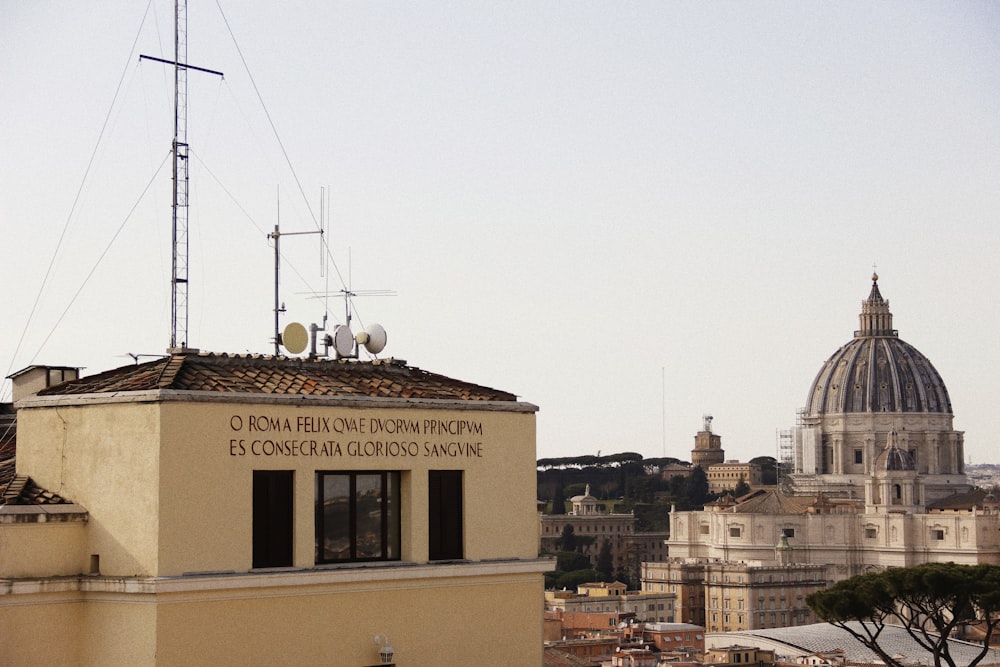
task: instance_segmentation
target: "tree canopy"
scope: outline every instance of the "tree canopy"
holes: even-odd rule
[[[934,655],[935,665],[957,666],[949,651],[948,638],[959,625],[979,622],[985,634],[983,650],[965,667],[974,667],[988,654],[991,636],[1000,622],[1000,565],[957,565],[953,563],[929,563],[909,568],[891,568],[884,571],[859,575],[839,582],[831,587],[808,596],[806,602],[819,618],[848,632],[878,655],[888,666],[905,667],[879,644],[880,634],[886,625],[900,625],[921,646]],[[847,623],[858,620],[859,625]]]
[[[555,515],[562,515],[566,514],[566,505],[565,507],[566,500],[563,486],[562,485],[561,480],[557,485],[553,496],[551,510],[550,514]]]
[[[577,546],[575,532],[572,525],[566,524],[563,528],[560,540],[560,547],[562,551],[575,551]]]
[[[591,466],[617,467],[626,463],[643,461],[642,454],[631,452],[624,452],[603,456],[587,455],[571,457],[549,458],[538,459],[536,463],[538,468],[581,468]]]
[[[610,542],[608,539],[604,539],[601,545],[596,564],[595,569],[602,581],[611,581],[613,572],[613,556]]]

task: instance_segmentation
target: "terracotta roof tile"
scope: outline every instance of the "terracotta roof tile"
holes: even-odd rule
[[[39,395],[61,395],[166,389],[222,392],[333,396],[355,396],[482,401],[517,401],[514,394],[430,373],[395,360],[379,360],[368,362],[348,360],[306,359],[250,355],[231,355],[207,353],[183,353],[136,365],[129,365],[55,386],[41,391]]]
[[[775,489],[759,489],[734,500],[730,496],[712,504],[724,507],[729,511],[737,513],[790,514],[805,514],[809,506],[809,500],[788,496]]]
[[[0,506],[7,505],[38,505],[65,504],[70,502],[60,496],[37,485],[30,477],[23,475],[16,475],[14,468],[15,459],[12,457],[0,462]]]

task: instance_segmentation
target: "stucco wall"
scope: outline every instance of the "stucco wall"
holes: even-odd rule
[[[435,468],[464,470],[465,559],[533,558],[537,555],[534,475],[535,446],[534,414],[483,411],[340,407],[333,405],[306,407],[244,403],[167,403],[163,404],[161,418],[159,574],[168,576],[201,571],[247,571],[251,569],[252,481],[253,470],[293,470],[295,492],[293,561],[296,567],[314,566],[315,471],[322,470],[402,470],[403,560],[421,562],[427,561],[427,471]],[[459,434],[427,433],[441,423],[469,425],[475,432]],[[384,424],[404,420],[418,432],[386,433]],[[452,442],[470,443],[471,448],[451,449],[452,457],[434,446]],[[372,449],[366,443],[405,443],[405,447]]]
[[[0,665],[7,667],[29,667],[37,665],[59,665],[69,667],[80,664],[83,630],[83,606],[77,593],[53,593],[32,594],[29,600],[13,600],[8,596],[0,596]]]
[[[80,591],[68,586],[61,593],[46,593],[44,584],[14,599],[0,595],[0,665],[277,665],[368,665],[378,663],[374,635],[385,634],[396,651],[398,664],[456,666],[477,664],[540,665],[542,648],[541,567],[533,563],[404,566],[304,573],[293,572],[128,581],[105,578],[82,578]]]
[[[467,665],[499,660],[506,664],[540,665],[542,644],[541,575],[555,564],[537,559],[537,516],[535,506],[535,406],[526,405],[476,405],[396,400],[313,401],[263,397],[147,394],[26,399],[19,414],[18,471],[83,507],[88,519],[64,526],[0,526],[0,577],[29,577],[0,591],[0,664],[376,664],[375,633],[388,633],[401,664]],[[315,471],[399,470],[401,474],[402,561],[315,567]],[[253,470],[294,470],[293,568],[252,573]],[[463,563],[428,564],[428,470],[463,470]],[[100,556],[100,575],[59,577],[87,572],[91,555]],[[27,551],[46,554],[32,564]],[[18,552],[4,558],[5,542]]]
[[[89,556],[86,552],[85,521],[68,522],[0,524],[0,578],[18,578],[47,576],[64,576],[85,573],[89,568]]]
[[[159,407],[153,403],[129,401],[95,404],[62,404],[54,402],[45,408],[19,408],[17,466],[18,473],[29,475],[41,486],[80,505],[89,512],[85,553],[99,555],[102,572],[119,576],[150,575],[157,573],[157,537],[159,510]]]

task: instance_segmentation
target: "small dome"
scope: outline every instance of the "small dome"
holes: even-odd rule
[[[912,471],[916,469],[915,463],[911,455],[907,452],[896,447],[884,450],[877,456],[873,465],[874,472],[885,471]]]
[[[888,471],[916,471],[916,465],[914,460],[910,453],[898,447],[896,433],[894,429],[889,435],[886,448],[877,456],[873,464],[873,473]]]
[[[950,398],[942,378],[929,360],[911,345],[900,339],[896,330],[892,328],[892,317],[888,300],[883,299],[877,286],[877,276],[873,276],[872,292],[863,303],[860,318],[861,328],[854,333],[854,338],[839,349],[827,360],[815,378],[807,398],[807,413],[811,415],[846,413],[903,412],[952,414]]]

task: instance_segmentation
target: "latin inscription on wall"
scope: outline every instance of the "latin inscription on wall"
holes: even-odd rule
[[[233,414],[228,421],[232,435],[229,442],[229,456],[282,457],[374,458],[483,458],[483,424],[477,420],[353,417],[297,416],[291,417],[269,415]]]

